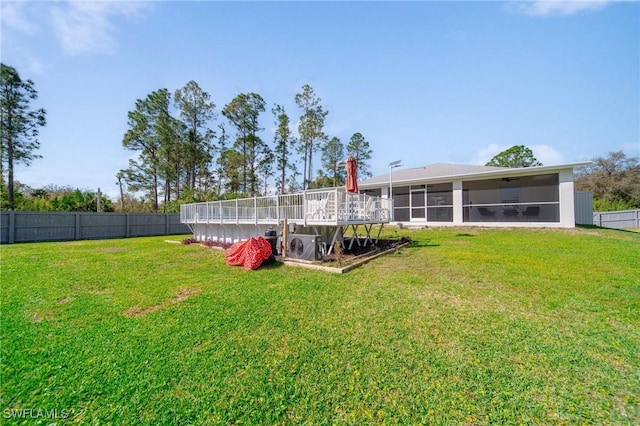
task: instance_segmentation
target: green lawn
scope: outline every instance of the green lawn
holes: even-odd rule
[[[3,422],[123,424],[271,424],[275,423],[398,424],[640,424],[640,233],[598,229],[554,230],[493,230],[463,228],[397,232],[415,239],[413,244],[344,275],[276,265],[249,272],[225,265],[222,251],[163,242],[167,237],[56,243],[19,244],[1,247],[1,414]]]

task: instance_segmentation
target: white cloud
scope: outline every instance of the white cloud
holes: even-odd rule
[[[38,32],[39,28],[34,22],[26,17],[25,9],[27,6],[27,2],[1,2],[0,7],[0,19],[3,28],[17,31],[29,35],[33,35]]]
[[[15,62],[15,66],[20,70],[20,74],[26,78],[30,78],[35,75],[44,75],[46,71],[47,67],[45,64],[30,51],[21,47],[16,47],[9,50],[15,58],[13,62]]]
[[[491,144],[475,152],[471,160],[470,159],[470,164],[479,165],[483,165],[490,161],[494,156],[507,149],[511,147],[511,145],[505,145]]]
[[[536,159],[544,165],[552,165],[561,164],[565,162],[563,154],[559,152],[552,147],[547,145],[532,145],[528,147],[532,150],[532,151]]]
[[[567,16],[578,14],[584,12],[594,12],[602,9],[615,1],[609,0],[590,0],[586,1],[574,0],[533,0],[535,1],[509,2],[507,5],[508,10],[534,17]]]
[[[50,12],[54,29],[62,45],[64,51],[70,54],[79,54],[91,52],[110,52],[114,50],[117,44],[114,35],[115,27],[111,20],[117,17],[124,17],[130,19],[140,17],[142,12],[152,5],[148,2],[141,2],[131,1],[127,2],[107,1],[81,1],[75,0],[52,7]]]

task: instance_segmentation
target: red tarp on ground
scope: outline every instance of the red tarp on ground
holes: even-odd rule
[[[259,268],[263,262],[271,256],[272,250],[270,243],[262,237],[255,237],[248,240],[233,244],[226,252],[226,263],[230,266],[242,266],[247,270],[253,270]]]

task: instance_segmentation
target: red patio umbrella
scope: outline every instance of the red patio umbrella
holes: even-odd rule
[[[346,170],[347,174],[346,183],[346,191],[350,193],[358,193],[357,172],[357,161],[353,156],[349,156],[346,162]]]

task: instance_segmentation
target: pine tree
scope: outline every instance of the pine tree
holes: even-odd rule
[[[210,179],[209,167],[213,157],[213,147],[212,143],[215,133],[207,126],[215,117],[215,104],[211,99],[210,94],[200,88],[197,82],[191,80],[183,88],[175,91],[174,100],[186,130],[185,141],[182,151],[185,171],[185,186],[192,192],[196,190],[197,182],[201,183],[201,190],[205,191],[209,189]],[[179,181],[175,184],[179,189]]]
[[[316,96],[312,88],[308,85],[303,85],[302,92],[295,95],[295,101],[298,106],[303,112],[298,126],[299,140],[299,151],[302,155],[304,160],[303,185],[303,189],[307,189],[312,180],[313,160],[313,154],[320,148],[320,144],[328,138],[323,132],[324,122],[328,112],[324,111],[320,103],[321,99]]]
[[[353,156],[357,162],[357,172],[358,178],[371,177],[370,165],[366,162],[372,158],[372,150],[371,150],[368,142],[360,132],[353,134],[347,147],[347,154]]]
[[[181,170],[175,171],[175,165],[179,160],[173,157],[178,152],[175,148],[181,137],[183,126],[178,120],[171,116],[169,109],[171,96],[167,89],[161,89],[150,94],[143,100],[136,100],[136,109],[128,113],[128,119],[129,130],[125,133],[122,143],[125,148],[133,151],[137,151],[139,155],[138,160],[130,160],[130,166],[126,173],[128,185],[134,190],[144,190],[151,197],[154,211],[158,210],[160,193],[164,191],[166,203],[170,201],[170,192],[171,184],[176,182]]]
[[[237,133],[237,137],[234,147],[242,156],[243,160],[242,175],[242,191],[253,196],[257,195],[258,189],[259,179],[257,175],[257,170],[260,153],[267,147],[257,133],[263,129],[259,125],[259,117],[260,113],[265,111],[265,102],[259,94],[255,93],[244,93],[235,97],[223,110],[223,115],[236,127]]]
[[[0,64],[0,178],[4,181],[5,167],[6,162],[7,184],[7,208],[15,209],[15,194],[14,169],[15,165],[21,163],[28,166],[34,159],[42,158],[34,152],[41,146],[37,138],[39,134],[39,128],[46,125],[46,112],[43,108],[31,110],[31,102],[37,100],[38,94],[34,87],[34,82],[30,79],[23,81],[14,67]]]
[[[276,160],[276,170],[279,176],[278,183],[276,184],[279,194],[284,194],[286,187],[288,175],[295,170],[295,165],[291,160],[291,149],[296,142],[291,135],[291,131],[289,127],[290,121],[288,116],[285,111],[284,107],[276,104],[272,110],[275,120],[276,129],[274,139],[274,149]]]
[[[345,184],[346,175],[346,171],[344,163],[344,147],[339,138],[333,136],[322,149],[322,163],[323,167],[326,171],[326,175],[333,187]]]

